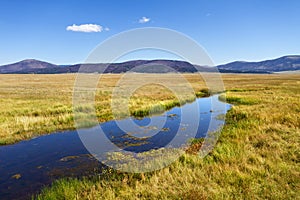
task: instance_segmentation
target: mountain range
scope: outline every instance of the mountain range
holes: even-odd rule
[[[27,74],[31,73],[42,74],[71,73],[81,72],[92,73],[96,72],[101,73],[122,73],[130,71],[134,72],[151,73],[167,73],[172,72],[193,73],[198,71],[205,72],[217,72],[216,68],[207,66],[193,65],[190,63],[184,61],[172,60],[136,60],[119,63],[110,63],[112,64],[104,63],[86,64],[64,65],[57,65],[33,59],[28,59],[16,63],[0,66],[0,74]],[[293,71],[300,70],[300,55],[294,55],[292,56],[286,56],[271,60],[267,60],[258,62],[250,62],[238,61],[216,66],[221,73],[270,73],[286,71]]]

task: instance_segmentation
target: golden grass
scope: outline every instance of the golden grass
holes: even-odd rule
[[[0,144],[10,144],[22,140],[31,138],[36,135],[45,134],[61,130],[74,129],[74,120],[72,103],[73,91],[76,75],[72,74],[42,75],[27,74],[25,75],[0,75]],[[143,85],[146,80],[159,79],[163,82],[167,82],[170,86],[178,89],[181,92],[178,100],[170,90],[160,85],[146,85],[136,90],[129,100],[129,105],[130,113],[116,113],[120,117],[125,117],[129,115],[142,116],[146,115],[156,110],[159,112],[163,108],[169,108],[194,99],[196,97],[192,94],[186,94],[185,89],[186,85],[178,83],[176,76],[167,74],[149,74],[139,75],[133,74],[120,85],[125,88],[126,93],[126,86],[139,84]],[[118,74],[107,74],[102,76],[96,90],[95,101],[96,114],[99,122],[103,122],[113,119],[111,107],[112,93],[114,89],[121,86],[116,86],[122,75]],[[196,91],[198,95],[205,94],[198,91],[206,87],[200,76],[190,75],[185,75],[185,77]],[[124,97],[114,97],[114,101],[124,101]],[[87,107],[82,107],[76,109],[90,109]],[[89,126],[93,124],[84,124],[81,126]]]
[[[74,124],[72,102],[73,89],[76,76],[75,74],[41,75],[28,74],[26,75],[0,75],[0,144],[7,144],[30,138],[37,135],[50,133],[56,131],[70,129],[74,129]],[[159,85],[146,85],[133,93],[129,102],[130,115],[143,116],[148,114],[152,111],[169,108],[194,99],[194,95],[183,93],[178,100],[170,90]],[[295,83],[299,84],[299,75],[235,75],[225,74],[223,78],[226,88],[236,93],[241,91],[243,95],[247,95],[246,91],[259,91],[263,90],[271,92],[271,89],[288,87],[290,83]],[[113,89],[115,88],[122,75],[118,74],[107,74],[102,76],[97,88],[95,101],[96,113],[99,122],[103,122],[114,118],[110,109]],[[138,83],[142,85],[145,79],[158,79],[176,88],[181,88],[185,91],[185,84],[178,84],[178,77],[168,74],[133,74],[131,79],[126,80],[133,80],[125,82],[124,86]],[[184,76],[192,86],[198,96],[206,94],[199,92],[207,87],[199,75],[193,74],[185,74]],[[126,117],[125,113],[119,113],[120,117]],[[116,101],[123,101],[121,97],[119,99],[114,97]]]
[[[300,142],[299,137],[300,117],[300,75],[282,74],[266,75],[222,74],[227,93],[227,100],[231,103],[236,104],[227,115],[226,119],[227,123],[215,148],[205,159],[200,159],[195,155],[193,149],[197,149],[199,145],[195,147],[171,166],[153,173],[141,174],[126,174],[108,170],[103,176],[96,176],[92,179],[65,179],[55,182],[52,187],[44,189],[38,199],[299,199],[300,181]],[[72,94],[75,78],[75,74],[62,74],[60,75],[0,75],[0,144],[6,144],[30,138],[35,135],[49,133],[54,131],[74,128],[73,121]],[[139,110],[143,111],[154,105],[178,101],[172,93],[165,88],[154,85],[141,88],[135,92],[130,101],[130,108],[133,113]],[[112,90],[119,79],[121,75],[104,75],[102,80],[97,89],[96,102],[96,110],[99,121],[105,121],[113,118],[109,108]],[[186,79],[191,83],[196,92],[206,87],[196,74],[185,74]],[[176,86],[177,81],[167,74],[161,76]],[[158,76],[156,75],[146,74],[139,77],[141,82],[144,76]]]
[[[84,178],[80,179],[64,179],[56,181],[52,186],[43,190],[37,199],[198,199],[299,199],[300,183],[300,114],[300,75],[240,75],[224,74],[223,78],[226,85],[228,101],[236,105],[228,113],[226,117],[226,124],[216,145],[212,152],[202,160],[194,152],[195,147],[170,166],[161,170],[150,173],[140,174],[119,173],[109,168],[103,175],[96,175],[91,179]]]

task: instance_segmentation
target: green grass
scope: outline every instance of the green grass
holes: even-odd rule
[[[198,199],[300,199],[300,119],[300,75],[223,75],[225,85],[228,90],[226,96],[228,101],[234,104],[233,108],[227,113],[226,122],[219,139],[213,151],[202,160],[195,154],[201,145],[202,140],[192,141],[192,145],[180,159],[167,168],[150,173],[138,174],[122,173],[108,168],[102,175],[96,175],[92,178],[68,179],[56,180],[51,187],[47,187],[35,198],[40,199]]]

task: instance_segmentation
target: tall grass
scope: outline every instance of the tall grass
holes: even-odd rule
[[[177,161],[170,166],[155,172],[140,174],[121,173],[110,168],[100,175],[95,174],[94,178],[68,179],[62,179],[54,182],[51,187],[44,188],[42,192],[35,198],[40,199],[198,199],[299,199],[300,179],[300,142],[299,138],[300,116],[300,75],[223,75],[227,91],[227,100],[234,104],[233,108],[227,113],[226,124],[216,145],[212,152],[202,160],[195,153],[201,144],[201,140],[192,142],[192,147]]]
[[[72,74],[42,75],[27,74],[25,75],[0,75],[0,144],[10,144],[22,140],[28,139],[34,136],[53,132],[61,130],[74,129],[74,122],[72,102],[73,89],[76,75]],[[111,120],[117,117],[122,118],[130,116],[142,117],[151,114],[160,113],[173,107],[178,106],[195,99],[195,95],[190,93],[185,93],[185,84],[179,83],[177,79],[171,74],[148,74],[132,75],[134,82],[126,82],[121,86],[125,88],[124,93],[127,93],[126,86],[139,84],[143,85],[145,79],[161,79],[180,91],[179,98],[168,89],[159,85],[146,85],[138,89],[134,92],[129,100],[129,113],[117,113],[114,116],[111,109],[111,104],[112,98],[116,101],[125,101],[122,96],[117,97],[111,97],[114,89],[120,87],[116,84],[123,76],[119,74],[106,74],[101,77],[101,81],[96,89],[95,101],[95,105],[80,106],[75,108],[75,112],[80,113],[80,127],[86,127],[95,125],[95,120],[91,120],[90,112],[95,106],[97,120],[100,122]],[[205,91],[199,91],[206,87],[200,76],[186,74],[185,77],[192,86],[196,93],[199,92],[203,95]]]

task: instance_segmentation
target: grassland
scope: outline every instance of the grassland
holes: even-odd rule
[[[151,173],[139,174],[132,174],[122,173],[109,169],[102,175],[96,175],[92,178],[70,179],[62,179],[57,181],[50,187],[43,190],[37,199],[299,199],[300,183],[300,93],[300,75],[240,75],[224,74],[223,78],[227,93],[227,101],[235,105],[226,115],[226,124],[216,145],[212,152],[202,160],[194,153],[201,143],[195,143],[187,153],[169,167]],[[61,126],[57,126],[54,122],[60,115],[62,119],[67,119],[72,113],[71,104],[72,84],[74,80],[74,75],[6,75],[1,77],[1,94],[5,99],[1,98],[1,141],[16,141],[16,135],[22,139],[31,137],[33,132],[24,130],[24,125],[20,125],[20,134],[13,126],[19,117],[46,117],[47,123],[51,123],[54,130],[67,128],[70,123],[60,122]],[[136,98],[145,99],[147,103],[157,104],[157,101],[171,101],[176,98],[168,91],[160,87],[155,97],[145,91],[137,91]],[[107,96],[97,98],[108,98],[111,93],[109,88],[114,86],[113,81],[118,79],[118,75],[107,75],[107,84],[99,86],[99,90]],[[185,75],[198,92],[205,87],[204,83],[193,75]],[[135,104],[132,100],[131,110],[142,108],[147,105],[140,102]],[[43,129],[44,122],[38,122],[40,129],[33,126],[32,130],[38,130],[42,132],[49,129],[46,125]],[[96,101],[100,111],[106,107],[105,101]],[[102,116],[99,113],[98,118],[104,120],[111,119],[109,114]],[[65,112],[50,112],[50,110],[60,110]]]
[[[0,145],[14,143],[21,140],[29,139],[35,136],[43,134],[51,133],[55,131],[73,129],[75,129],[72,103],[74,83],[76,78],[76,74],[44,75],[40,75],[29,74],[25,75],[0,75]],[[160,85],[147,85],[136,90],[132,95],[129,101],[129,115],[133,115],[139,117],[147,115],[152,111],[159,111],[173,107],[195,99],[195,94],[185,93],[186,84],[178,84],[178,79],[172,75],[164,74],[157,75],[151,74],[140,76],[133,74],[130,80],[134,80],[134,84],[142,84],[147,79],[159,79],[168,83],[172,87],[180,88],[178,91],[183,91],[181,95],[177,98],[170,90]],[[95,108],[97,117],[99,122],[107,121],[114,118],[111,108],[111,101],[114,88],[119,87],[117,84],[122,75],[115,75],[111,74],[102,76],[95,91]],[[186,75],[184,76],[190,83],[195,91],[197,96],[207,95],[207,90],[205,90],[205,85],[200,76]],[[115,101],[122,101],[124,97],[115,97]],[[132,82],[126,82],[121,86],[132,85]],[[126,117],[126,114],[121,112],[120,117]],[[90,124],[84,124],[81,126],[87,126]]]

